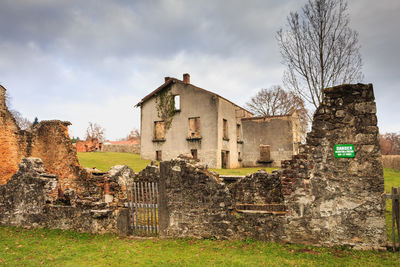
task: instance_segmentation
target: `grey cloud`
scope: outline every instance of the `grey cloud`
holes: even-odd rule
[[[85,114],[79,116],[67,110],[77,109],[73,102],[93,105],[116,95],[140,98],[160,84],[164,76],[175,76],[180,78],[183,72],[191,72],[194,84],[214,91],[240,104],[244,104],[252,92],[280,82],[283,68],[275,38],[275,32],[286,24],[286,18],[290,11],[298,10],[306,2],[290,0],[272,1],[260,0],[244,1],[240,0],[188,1],[179,0],[141,1],[72,0],[64,1],[40,0],[2,0],[0,6],[0,82],[9,89],[18,108],[25,114],[41,112],[40,117],[50,117],[55,106],[62,103],[66,110],[61,115],[66,119],[80,120],[77,124],[82,125],[91,119]],[[399,97],[399,37],[396,30],[399,24],[400,1],[351,0],[348,4],[353,28],[360,32],[360,41],[364,63],[365,81],[374,83],[378,105],[381,129],[388,129],[395,124],[391,118],[400,115],[394,108]],[[52,106],[46,106],[46,102],[52,102]],[[113,102],[106,107],[112,109]],[[38,102],[41,108],[34,107]]]

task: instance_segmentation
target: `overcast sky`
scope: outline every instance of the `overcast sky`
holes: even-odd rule
[[[12,97],[12,107],[31,120],[36,116],[41,120],[57,119],[71,121],[70,135],[83,138],[89,121],[97,123],[106,128],[106,137],[112,140],[126,136],[131,129],[140,127],[140,109],[133,107],[143,97],[163,83],[165,75],[182,79],[182,73],[191,73],[191,83],[215,92],[243,106],[259,89],[282,83],[283,67],[275,38],[277,30],[285,25],[288,12],[299,10],[307,0],[273,0],[225,1],[211,0],[117,1],[87,0],[83,1],[25,0],[0,0],[0,82]],[[359,32],[365,83],[373,83],[377,103],[380,132],[400,132],[400,52],[400,0],[351,0],[349,4],[351,27]]]

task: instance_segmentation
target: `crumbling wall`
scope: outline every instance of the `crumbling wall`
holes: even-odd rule
[[[274,203],[282,203],[283,199],[280,174],[275,171],[271,174],[269,174],[264,170],[259,170],[258,172],[248,175],[234,183],[230,187],[235,203],[255,204]]]
[[[33,223],[38,223],[41,219],[44,205],[53,201],[53,199],[49,197],[50,193],[57,187],[57,181],[56,176],[46,175],[42,160],[35,158],[25,159],[25,157],[19,165],[19,170],[7,184],[0,187],[0,224],[25,225]]]
[[[376,110],[372,85],[356,84],[358,85],[344,85],[325,89],[323,102],[315,112],[312,129],[308,135],[306,145],[302,148],[302,152],[291,160],[283,162],[282,181],[283,192],[289,212],[287,217],[289,222],[286,227],[287,241],[297,243],[305,243],[325,245],[348,245],[360,248],[379,248],[385,246],[386,241],[384,180],[381,155],[378,137]],[[338,144],[354,144],[355,158],[335,158],[334,147]]]
[[[104,144],[103,146],[103,150],[102,151],[107,152],[111,152],[128,153],[133,153],[140,154],[140,144],[131,145],[121,144]]]
[[[160,199],[159,214],[160,236],[172,238],[181,237],[206,238],[228,238],[241,239],[252,238],[262,240],[277,241],[284,233],[284,217],[270,212],[238,212],[235,208],[235,203],[232,191],[241,192],[249,190],[249,194],[254,193],[256,183],[248,183],[250,176],[246,177],[246,181],[240,182],[237,188],[230,190],[217,175],[205,169],[203,165],[191,163],[182,159],[175,159],[171,161],[160,162],[160,184],[159,189]],[[263,196],[263,198],[253,200],[258,203],[267,199],[273,194],[268,188],[261,188],[257,196]],[[261,180],[265,179],[271,181],[275,178],[275,174],[271,176],[265,172],[259,172],[253,176]]]
[[[144,169],[135,175],[134,181],[137,182],[159,182],[160,178],[160,168],[157,166],[155,161],[152,161],[150,165],[149,165]]]
[[[301,147],[301,153],[283,162],[281,171],[271,174],[262,171],[242,179],[228,187],[214,174],[193,164],[179,160],[161,163],[160,184],[160,203],[160,224],[162,237],[189,237],[250,238],[327,246],[346,245],[362,249],[380,249],[386,245],[385,198],[382,162],[379,144],[375,102],[372,85],[356,85],[344,85],[325,89],[323,102],[314,115],[312,130],[308,135],[306,145]],[[339,144],[354,144],[355,156],[348,158],[335,158],[334,147]]]
[[[160,226],[161,230],[160,235],[167,237],[198,237],[229,236],[232,230],[229,231],[228,219],[229,215],[229,211],[233,211],[233,203],[227,187],[220,181],[218,177],[211,175],[205,170],[196,170],[196,166],[188,163],[184,160],[174,160],[160,163],[160,170],[161,174],[160,181]]]
[[[279,166],[282,160],[290,159],[292,155],[297,154],[297,146],[300,141],[299,136],[300,136],[299,119],[296,113],[295,114],[284,116],[261,117],[247,118],[242,118],[243,146],[242,165],[246,167],[251,166],[260,166],[264,165]],[[270,149],[270,163],[266,162],[263,159],[260,154],[260,145],[268,145]]]
[[[77,140],[75,145],[77,152],[88,152],[103,151],[103,143],[100,143],[98,139],[96,138],[92,138],[94,139],[86,140]]]
[[[19,162],[25,157],[37,157],[43,160],[46,172],[59,176],[61,190],[75,187],[74,181],[81,175],[82,169],[79,164],[75,149],[72,144],[68,132],[68,126],[71,123],[56,120],[48,121],[42,121],[33,127],[32,131],[24,131],[19,129],[13,116],[9,111],[5,102],[5,88],[0,85],[0,185],[6,183],[17,171]]]
[[[36,225],[57,228],[96,232],[114,232],[129,228],[127,212],[123,207],[126,197],[126,185],[136,181],[159,182],[159,224],[161,237],[232,238],[251,238],[269,241],[278,241],[328,246],[347,245],[357,248],[381,248],[386,245],[385,198],[382,162],[379,144],[375,102],[372,85],[357,84],[340,86],[325,89],[323,102],[314,115],[312,130],[307,137],[307,142],[293,158],[282,163],[282,170],[271,174],[263,171],[247,176],[228,186],[215,174],[202,165],[188,158],[183,158],[161,162],[160,167],[150,166],[136,176],[128,167],[117,166],[107,173],[82,172],[76,182],[81,192],[75,194],[73,190],[65,190],[57,200],[50,193],[56,186],[54,182],[55,176],[46,175],[40,160],[23,159],[20,169],[6,185],[0,187],[0,223],[19,225]],[[335,158],[334,147],[339,144],[353,144],[355,151],[354,158]],[[37,139],[31,137],[32,151]],[[47,146],[44,140],[40,146]]]
[[[75,181],[80,174],[81,170],[75,149],[72,144],[68,132],[68,127],[71,123],[55,120],[50,121],[42,121],[33,128],[32,135],[32,139],[30,145],[28,142],[28,152],[26,156],[39,158],[43,161],[46,171],[47,172],[58,176],[60,179],[59,183],[62,190],[69,188],[75,188]]]
[[[5,101],[5,96],[6,92],[5,88],[0,85],[0,185],[5,184],[18,169],[18,164],[23,157],[25,152],[24,138],[19,128],[16,123],[14,118],[7,108]]]
[[[102,233],[114,233],[129,234],[129,217],[127,211],[124,207],[126,200],[126,192],[124,195],[127,180],[133,180],[133,172],[128,166],[116,166],[110,172],[106,173],[101,177],[104,185],[104,181],[110,185],[109,195],[112,197],[107,199],[101,190],[97,196],[96,194],[85,196],[77,195],[74,190],[66,189],[61,196],[53,197],[51,193],[58,187],[58,176],[46,174],[43,162],[38,158],[24,158],[19,165],[19,169],[17,172],[7,184],[0,186],[0,224],[28,227],[43,227],[74,230],[83,232]],[[92,179],[92,186],[98,187],[96,179]]]

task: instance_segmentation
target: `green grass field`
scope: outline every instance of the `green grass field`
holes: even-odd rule
[[[126,153],[106,152],[78,152],[78,156],[80,164],[84,167],[92,168],[95,167],[102,171],[108,171],[112,166],[119,165],[126,165],[132,168],[136,172],[138,172],[145,168],[151,161],[149,160],[142,160],[139,154]],[[258,167],[256,168],[250,168],[228,169],[209,169],[223,175],[246,175],[257,171],[262,168]],[[270,172],[277,168],[263,168]]]
[[[126,165],[132,168],[134,172],[138,172],[145,168],[152,161],[148,160],[142,160],[139,154],[126,153],[106,152],[78,152],[78,158],[81,166],[91,168],[95,167],[100,170],[105,172],[109,170],[112,166],[119,165]]]
[[[28,230],[19,228],[0,226],[0,266],[133,266],[270,266],[400,266],[400,258],[398,253],[368,251],[354,251],[343,247],[329,248],[321,248],[299,245],[285,245],[277,243],[261,242],[249,240],[245,241],[228,241],[210,240],[172,239],[162,240],[157,238],[147,239],[136,239],[120,238],[114,235],[97,235],[58,230],[38,229]]]

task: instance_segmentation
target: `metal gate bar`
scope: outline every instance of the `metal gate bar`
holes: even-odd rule
[[[150,236],[157,235],[159,230],[158,225],[158,184],[154,182],[133,182],[132,185],[127,186],[128,206],[130,210],[130,215],[133,228],[134,234],[145,236]]]

